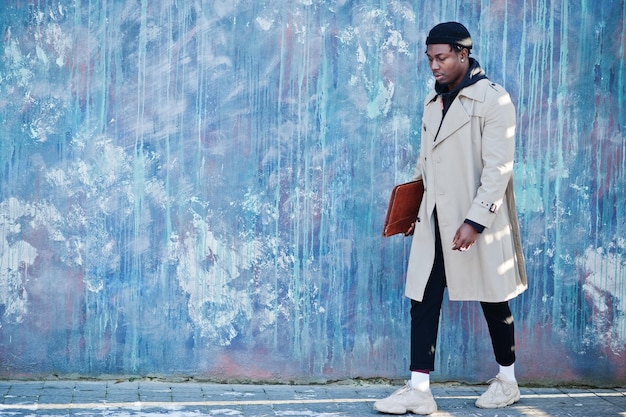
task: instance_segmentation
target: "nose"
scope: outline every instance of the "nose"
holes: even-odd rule
[[[439,68],[439,66],[436,60],[433,59],[433,60],[429,62],[430,68],[433,72]]]

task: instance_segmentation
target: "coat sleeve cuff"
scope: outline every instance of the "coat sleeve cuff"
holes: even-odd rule
[[[486,227],[469,219],[465,219],[464,222],[464,223],[468,224],[474,228],[478,233],[482,233],[484,230],[485,228]]]
[[[469,219],[474,222],[487,228],[491,227],[492,224],[495,218],[500,205],[503,203],[501,199],[495,202],[486,202],[475,199],[472,204],[469,210],[465,216],[466,219]]]

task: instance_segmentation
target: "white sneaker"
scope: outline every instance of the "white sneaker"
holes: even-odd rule
[[[477,407],[490,409],[495,408],[501,408],[512,404],[520,400],[520,392],[516,381],[507,381],[502,374],[498,374],[497,376],[489,381],[490,385],[486,392],[479,397],[475,403]]]
[[[433,396],[430,390],[426,392],[415,390],[411,386],[409,381],[403,388],[399,389],[386,398],[379,400],[374,403],[374,409],[380,412],[388,414],[406,414],[410,412],[414,414],[427,415],[437,411],[437,406]]]

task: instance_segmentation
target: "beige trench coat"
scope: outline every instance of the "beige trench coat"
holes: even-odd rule
[[[416,177],[423,180],[425,190],[414,232],[408,266],[405,291],[407,297],[421,302],[431,272],[434,260],[435,232],[433,213],[436,207],[440,229],[449,299],[500,302],[513,298],[528,288],[514,197],[512,180],[515,132],[515,109],[507,92],[499,85],[484,79],[463,89],[452,103],[440,128],[442,102],[433,92],[425,101],[420,154],[417,164]],[[486,227],[473,246],[465,252],[451,250],[454,234],[466,218]]]

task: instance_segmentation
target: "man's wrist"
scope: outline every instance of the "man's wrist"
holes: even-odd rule
[[[465,218],[464,223],[468,224],[474,228],[478,233],[482,233],[484,231],[485,227],[485,226],[468,219],[466,219]]]

